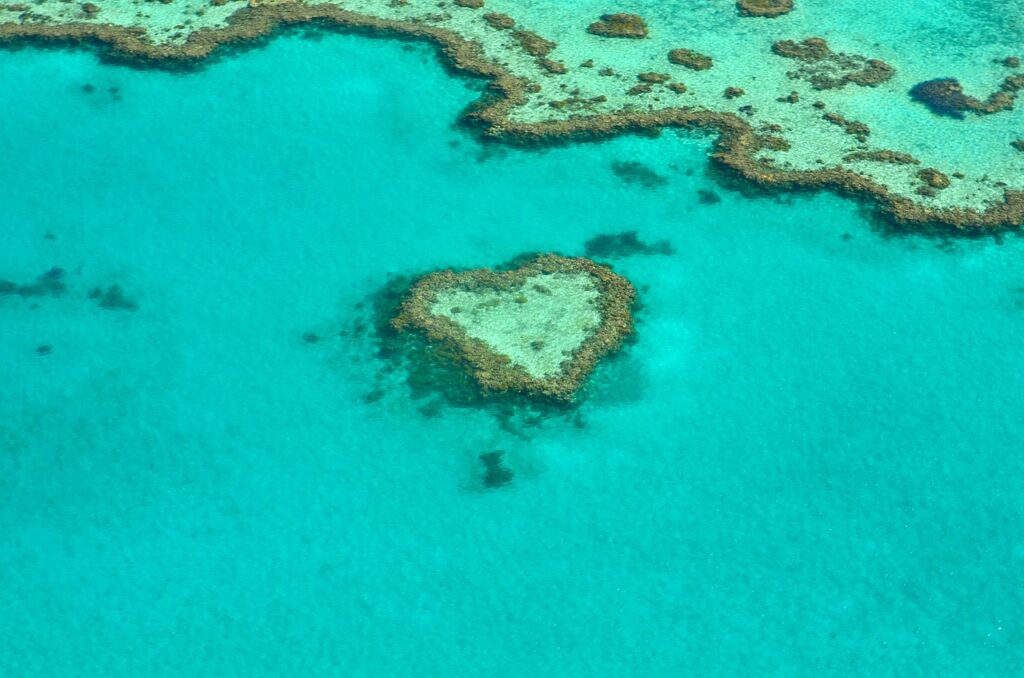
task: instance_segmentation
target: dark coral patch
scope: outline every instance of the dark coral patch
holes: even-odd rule
[[[967,112],[983,115],[992,114],[1012,109],[1019,91],[1024,88],[1024,75],[1011,75],[1006,78],[997,90],[982,100],[966,94],[958,80],[951,78],[940,78],[918,83],[909,91],[912,99],[927,106],[932,112],[938,115],[962,119]]]
[[[698,201],[700,204],[707,205],[720,203],[722,200],[720,196],[714,191],[706,189],[698,189],[697,191]]]
[[[0,296],[15,294],[24,298],[43,296],[60,296],[67,290],[64,280],[65,271],[59,267],[54,267],[39,275],[33,283],[20,285],[8,280],[0,280]]]
[[[513,36],[519,43],[525,52],[535,57],[545,57],[556,47],[556,43],[550,41],[530,31],[518,30],[513,32]]]
[[[668,184],[668,179],[642,163],[631,161],[616,161],[611,164],[612,172],[625,183],[639,185],[644,188],[652,190]]]
[[[89,298],[95,300],[99,307],[108,310],[117,310],[136,311],[139,305],[133,300],[126,297],[122,288],[118,285],[110,285],[105,289],[101,287],[94,288],[89,294]]]
[[[676,251],[669,241],[661,240],[651,243],[644,242],[638,236],[636,231],[627,231],[622,233],[610,234],[602,234],[585,242],[585,253],[587,257],[610,258],[629,257],[633,256],[672,255]]]
[[[668,54],[668,60],[674,64],[683,66],[692,70],[700,71],[710,69],[713,65],[713,59],[708,56],[692,50],[684,48],[672,49]]]
[[[740,15],[746,17],[759,17],[772,18],[786,14],[793,10],[794,4],[794,0],[737,0],[737,9]]]
[[[494,451],[482,454],[478,457],[484,466],[483,483],[486,488],[495,488],[503,486],[512,481],[514,477],[514,473],[503,464],[504,451]]]
[[[648,34],[648,28],[643,18],[639,15],[626,13],[602,14],[600,20],[589,25],[587,29],[591,34],[607,37],[639,39],[646,38]]]
[[[980,101],[965,94],[961,85],[955,78],[939,78],[916,84],[910,91],[911,98],[925,105],[935,114],[962,119],[965,112],[978,109],[981,105]]]
[[[793,79],[801,79],[810,83],[813,88],[821,90],[842,88],[851,83],[860,86],[873,87],[885,82],[893,77],[895,70],[888,64],[878,59],[872,59],[859,55],[833,52],[827,43],[823,38],[813,37],[799,42],[788,40],[777,41],[772,46],[772,50],[776,55],[802,62],[798,69],[786,74]]]
[[[500,30],[508,30],[514,28],[515,24],[515,20],[507,15],[494,12],[484,14],[484,20],[493,28]]]

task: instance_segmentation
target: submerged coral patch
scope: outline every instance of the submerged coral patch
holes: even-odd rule
[[[1024,75],[1014,75],[1006,78],[997,90],[983,100],[978,99],[965,93],[961,84],[955,78],[939,78],[919,83],[910,90],[911,98],[927,106],[934,114],[964,119],[966,111],[981,115],[991,114],[1012,109],[1019,91],[1024,88]]]
[[[484,487],[489,488],[496,488],[506,485],[514,479],[514,473],[503,462],[504,452],[499,450],[481,454],[479,458],[484,468],[482,480]]]
[[[124,293],[123,289],[118,285],[111,285],[105,288],[101,287],[93,288],[88,295],[90,299],[94,300],[100,308],[108,310],[122,310],[133,311],[138,310],[138,303],[127,297]]]
[[[845,162],[851,162],[864,161],[886,163],[898,165],[903,165],[920,164],[921,161],[909,154],[890,150],[877,150],[873,151],[856,151],[848,154],[843,158]]]
[[[16,295],[24,298],[44,296],[58,296],[63,294],[67,288],[64,280],[65,276],[65,270],[59,267],[53,267],[38,276],[34,282],[22,284],[0,279],[0,296],[9,295]]]
[[[648,28],[644,19],[639,15],[627,13],[603,14],[599,20],[589,25],[587,30],[592,34],[607,37],[639,39],[648,37]]]
[[[632,330],[631,306],[636,294],[629,281],[588,259],[541,255],[511,271],[479,269],[459,273],[449,270],[426,275],[413,285],[393,324],[398,331],[415,330],[422,332],[430,343],[450,347],[459,363],[464,365],[485,393],[515,392],[570,401],[601,356],[616,349]]]
[[[711,57],[690,49],[682,48],[677,48],[672,50],[668,54],[668,60],[674,64],[683,66],[692,70],[700,71],[710,69],[713,65],[713,61]]]
[[[669,183],[668,179],[642,163],[631,161],[616,161],[611,164],[612,172],[624,182],[628,184],[635,184],[651,190],[664,186]]]
[[[736,4],[739,14],[746,17],[777,17],[788,13],[793,10],[794,4],[794,0],[738,0]]]
[[[585,252],[588,257],[605,258],[615,258],[642,255],[672,255],[676,251],[669,241],[661,240],[651,243],[644,242],[639,237],[636,231],[627,231],[622,233],[602,234],[585,242]]]
[[[878,59],[873,59],[861,56],[834,52],[823,38],[813,37],[799,42],[788,40],[778,41],[772,45],[772,50],[776,55],[802,62],[797,70],[787,73],[791,78],[808,81],[814,89],[822,90],[842,88],[851,83],[861,86],[876,86],[892,78],[896,72],[890,65]]]
[[[515,20],[507,15],[494,12],[484,14],[484,20],[493,28],[500,30],[508,30],[515,27]]]

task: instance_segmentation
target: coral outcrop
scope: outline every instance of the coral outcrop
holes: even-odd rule
[[[794,0],[738,0],[736,4],[739,15],[747,17],[765,17],[769,18],[776,17],[786,14],[792,11],[794,6]]]
[[[777,41],[772,46],[772,50],[776,55],[800,62],[800,67],[788,73],[791,78],[808,81],[813,88],[819,90],[838,89],[850,84],[872,87],[887,81],[893,77],[895,70],[888,64],[881,60],[855,55],[833,52],[824,38],[812,37],[799,42],[788,40]]]
[[[919,83],[910,90],[911,98],[927,106],[934,114],[963,119],[967,112],[983,115],[992,114],[1012,109],[1019,91],[1024,88],[1024,75],[1014,75],[1006,78],[997,90],[983,100],[978,99],[965,93],[961,84],[955,78],[939,78]]]
[[[713,61],[711,57],[689,49],[683,48],[678,48],[670,51],[668,55],[668,60],[674,64],[683,66],[692,70],[699,71],[710,69],[713,65]]]
[[[646,38],[648,34],[648,28],[644,19],[640,15],[625,13],[603,14],[599,20],[589,25],[587,29],[592,34],[605,37],[639,39]]]

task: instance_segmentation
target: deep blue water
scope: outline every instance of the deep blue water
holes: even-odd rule
[[[55,266],[65,270],[61,296],[0,296],[0,669],[3,675],[889,675],[1018,675],[1024,670],[1021,404],[1024,286],[1019,239],[942,242],[919,237],[886,238],[855,203],[828,195],[751,199],[719,186],[706,175],[708,140],[674,134],[536,151],[481,146],[453,125],[480,85],[447,76],[427,48],[343,35],[310,41],[292,35],[187,75],[100,65],[89,53],[28,50],[0,54],[1,278],[25,284]],[[637,343],[595,373],[578,414],[510,433],[490,412],[451,407],[427,417],[398,374],[383,379],[369,337],[337,334],[366,318],[366,299],[395,275],[451,266],[492,266],[528,250],[581,254],[589,237],[635,229],[645,241],[670,240],[676,254],[616,259],[613,265],[642,289]],[[481,487],[479,453],[501,448],[516,479],[497,491]],[[655,190],[621,180],[609,169],[614,161],[641,162],[669,180]],[[137,310],[101,308],[89,291],[118,284]],[[704,205],[697,190],[716,191],[722,201]]]

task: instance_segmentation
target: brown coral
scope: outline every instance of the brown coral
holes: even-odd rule
[[[941,190],[950,187],[950,180],[948,176],[936,169],[932,168],[925,168],[917,172],[917,177],[923,181],[928,187]]]
[[[566,74],[568,70],[564,63],[546,58],[537,58],[537,64],[547,72],[558,75]]]
[[[514,28],[515,24],[515,20],[509,16],[504,14],[493,12],[484,14],[483,19],[493,28],[500,30],[508,30]]]
[[[646,72],[638,74],[637,79],[641,81],[641,82],[657,84],[664,83],[670,80],[672,78],[668,74],[653,72]]]
[[[982,115],[993,114],[1013,108],[1019,90],[1024,89],[1024,75],[1011,75],[1004,79],[998,90],[992,93],[983,101],[964,93],[962,85],[954,78],[940,78],[919,83],[910,90],[911,98],[925,105],[935,114],[962,119],[967,111]]]
[[[877,150],[875,151],[856,151],[848,154],[843,158],[844,162],[867,161],[901,165],[920,164],[920,160],[907,153],[889,150]]]
[[[518,30],[513,32],[513,36],[519,43],[525,52],[532,56],[540,58],[546,56],[557,46],[556,43],[550,41],[530,31]]]
[[[696,51],[684,48],[672,49],[668,54],[668,59],[671,63],[683,66],[692,70],[700,71],[712,68],[713,64],[712,58]]]
[[[864,122],[850,120],[839,114],[834,112],[827,112],[821,117],[825,120],[844,129],[845,133],[856,137],[858,141],[862,142],[866,141],[867,136],[870,135],[870,128]]]
[[[851,83],[860,86],[874,87],[891,79],[895,73],[895,69],[880,59],[871,59],[858,55],[833,52],[823,38],[813,37],[799,42],[788,40],[777,41],[772,46],[772,50],[776,55],[802,62],[797,70],[788,73],[790,78],[806,80],[816,89],[820,90],[841,88]]]
[[[736,4],[739,14],[746,17],[762,17],[771,18],[783,15],[792,11],[794,4],[793,0],[738,0]]]
[[[646,38],[648,34],[648,28],[643,18],[639,15],[627,13],[603,14],[599,20],[589,25],[587,29],[591,34],[607,37],[639,39]]]

